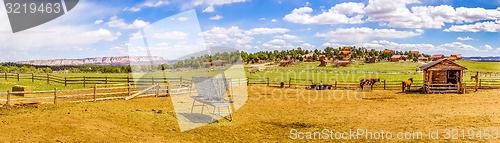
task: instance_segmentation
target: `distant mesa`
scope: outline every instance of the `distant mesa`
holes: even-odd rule
[[[162,57],[158,57],[152,56],[154,57],[144,56],[124,56],[120,57],[99,57],[95,58],[75,59],[65,59],[43,60],[39,60],[21,61],[16,63],[22,64],[26,64],[40,66],[66,66],[89,65],[114,65],[118,66],[125,65],[130,65],[130,63],[133,63],[133,65],[148,65],[152,63],[155,64],[170,64],[175,62],[176,61],[171,61],[166,58]]]

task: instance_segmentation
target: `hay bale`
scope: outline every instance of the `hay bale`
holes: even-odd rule
[[[27,86],[24,86],[16,85],[12,87],[12,92],[31,92],[32,88]],[[21,96],[26,97],[27,94],[11,94],[17,96]]]

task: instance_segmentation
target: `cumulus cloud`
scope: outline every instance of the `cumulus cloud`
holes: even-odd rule
[[[206,13],[215,12],[215,10],[214,6],[219,6],[227,4],[238,3],[245,2],[248,0],[196,0],[192,3],[194,6],[207,5],[209,6],[203,10],[203,12],[208,12]]]
[[[284,17],[283,20],[294,23],[307,24],[346,24],[363,23],[362,17],[363,19],[364,15],[358,15],[349,17],[345,14],[347,14],[351,13],[357,9],[361,9],[365,6],[364,5],[363,3],[358,3],[354,4],[353,3],[354,7],[358,7],[360,8],[355,8],[352,10],[346,10],[344,7],[346,6],[332,7],[331,9],[320,14],[315,16],[312,16],[313,9],[309,7],[304,7],[296,9],[295,9],[289,14]]]
[[[450,51],[444,47],[440,46],[436,46],[431,44],[404,44],[392,42],[385,40],[376,40],[370,42],[355,44],[356,47],[365,47],[369,49],[376,49],[378,50],[391,49],[403,51],[416,50],[423,52],[441,52]],[[342,45],[336,45],[334,46],[330,46],[333,47],[339,47]]]
[[[264,34],[264,35],[268,34],[285,33],[290,31],[289,29],[283,28],[255,28],[245,32],[246,34],[251,35],[259,35]]]
[[[489,45],[485,45],[484,47],[488,50],[493,50],[493,48]]]
[[[289,29],[281,28],[256,28],[248,30],[243,30],[238,27],[235,26],[228,28],[215,27],[210,30],[201,33],[200,35],[204,36],[208,46],[213,46],[230,45],[236,48],[246,48],[248,49],[253,48],[257,48],[247,44],[252,43],[255,38],[251,36],[258,35],[267,35],[272,34],[285,33],[290,31]],[[262,47],[273,47],[272,44],[283,43],[277,39],[276,39],[270,43],[265,43],[266,45]],[[291,46],[290,44],[286,46]]]
[[[281,39],[292,40],[294,42],[305,42],[301,40],[300,40],[298,36],[286,34],[282,35],[278,35],[273,38],[276,38]]]
[[[122,10],[123,11],[127,11],[136,12],[141,11],[141,8],[133,7],[129,7],[131,8],[127,7]]]
[[[324,37],[330,40],[330,42],[364,42],[368,41],[372,39],[383,38],[392,38],[390,39],[406,38],[410,37],[419,36],[423,34],[424,32],[423,30],[407,31],[398,31],[394,29],[373,29],[364,27],[360,28],[356,28],[352,27],[353,28],[346,28],[348,29],[340,28],[336,29],[335,31],[331,31],[326,33],[316,33],[317,38],[318,37]]]
[[[272,19],[271,22],[278,22],[278,20],[276,19]]]
[[[114,16],[109,19],[110,21],[105,24],[109,26],[110,27],[117,27],[123,29],[136,29],[143,28],[148,25],[151,23],[140,20],[136,19],[132,24],[128,24],[124,22],[124,20],[117,17],[118,16]]]
[[[219,20],[223,18],[223,16],[217,15],[213,17],[208,18],[211,20]]]
[[[160,0],[155,2],[153,1],[148,1],[142,4],[135,7],[129,7],[131,8],[127,7],[122,10],[125,11],[137,12],[142,10],[142,8],[147,7],[158,7],[163,5],[167,5],[170,3],[167,1]]]
[[[93,23],[96,24],[100,24],[104,21],[102,20],[97,20]]]
[[[440,47],[449,48],[453,48],[457,50],[475,51],[481,51],[473,46],[464,44],[460,42],[454,42],[452,43],[448,43],[441,45],[440,46]]]
[[[472,38],[471,39],[468,35],[467,37],[458,37],[457,40],[465,41],[470,40],[476,40]]]
[[[488,21],[486,22],[478,23],[467,25],[454,25],[449,28],[444,30],[444,31],[449,32],[478,32],[482,31],[487,32],[500,32],[500,23],[499,21],[491,22],[493,21]]]

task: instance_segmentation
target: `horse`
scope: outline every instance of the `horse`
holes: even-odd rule
[[[253,71],[248,72],[251,74],[256,74],[256,72],[252,70]]]
[[[407,80],[403,80],[402,83],[402,92],[405,92],[405,88],[407,88],[409,91],[411,87],[411,85],[413,82],[413,78],[411,78]]]
[[[381,80],[379,79],[361,79],[360,82],[360,86],[362,91],[364,86],[365,85],[369,85],[371,86],[371,90],[373,90],[373,85],[377,82],[379,82],[380,84]]]

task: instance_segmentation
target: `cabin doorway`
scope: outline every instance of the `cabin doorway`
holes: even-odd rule
[[[460,71],[456,70],[451,70],[447,71],[447,83],[450,84],[450,83],[453,84],[457,84],[458,82],[459,80],[460,82]]]

